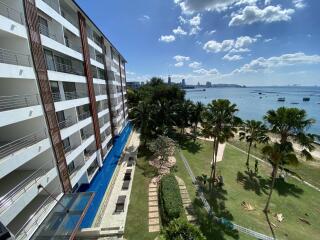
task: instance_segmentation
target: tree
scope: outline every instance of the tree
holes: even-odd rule
[[[199,102],[198,102],[192,106],[190,119],[192,126],[192,130],[194,137],[194,141],[196,140],[197,134],[197,130],[199,123],[202,123],[202,115],[204,111],[205,108],[203,103]]]
[[[264,210],[268,219],[269,206],[274,186],[279,168],[287,164],[296,165],[299,163],[298,158],[293,146],[293,143],[300,145],[303,148],[300,152],[301,156],[304,156],[307,160],[311,160],[313,156],[309,153],[314,149],[313,143],[314,139],[314,135],[306,133],[306,131],[315,121],[315,120],[307,118],[307,113],[302,109],[281,107],[276,110],[269,110],[264,118],[270,126],[272,132],[278,136],[280,140],[278,140],[271,146],[269,145],[263,148],[262,152],[271,164],[273,169],[271,176],[271,181],[270,190]],[[269,222],[269,226],[274,236],[274,233],[271,224]]]
[[[158,170],[161,170],[163,165],[164,164],[169,161],[169,157],[173,155],[175,151],[175,145],[176,147],[174,140],[166,136],[160,135],[162,136],[158,136],[155,140],[150,143],[149,147],[150,151],[154,153],[155,157],[158,157],[159,159],[160,169]]]
[[[212,157],[211,172],[210,176],[214,183],[216,179],[216,165],[219,143],[225,143],[229,138],[234,137],[234,133],[238,130],[234,127],[242,121],[234,115],[238,110],[235,104],[231,104],[229,100],[223,99],[219,99],[215,100],[208,104],[203,116],[204,117],[203,122],[203,134],[205,137],[209,137],[213,138],[213,148]]]
[[[193,108],[194,105],[192,101],[188,100],[186,100],[182,102],[175,105],[175,122],[177,126],[181,129],[181,134],[184,134],[185,130],[185,128],[190,126],[191,122],[191,116]]]
[[[253,144],[260,143],[267,143],[269,140],[268,134],[267,136],[268,131],[267,127],[260,121],[251,120],[246,120],[241,128],[241,131],[239,132],[240,140],[245,140],[248,144],[247,158],[246,165],[249,172],[249,163],[251,148]],[[257,163],[256,161],[256,165],[257,167]]]
[[[167,227],[162,231],[160,239],[165,240],[206,240],[206,239],[198,227],[192,224],[191,224],[184,219],[180,218],[171,221]]]
[[[153,120],[151,117],[152,115],[152,109],[149,104],[143,101],[140,101],[137,106],[133,107],[131,111],[131,119],[133,123],[135,128],[139,129],[141,134],[141,138],[143,141],[144,146],[145,146],[147,141],[152,135],[152,127],[151,127]]]

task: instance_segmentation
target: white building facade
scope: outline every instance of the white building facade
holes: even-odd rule
[[[61,197],[66,193],[76,191],[81,184],[89,184],[95,175],[113,145],[114,137],[120,134],[127,123],[128,113],[126,95],[126,78],[125,65],[126,61],[113,45],[85,14],[73,0],[0,0],[0,222],[18,239],[29,239]]]

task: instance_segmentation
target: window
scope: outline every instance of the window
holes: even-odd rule
[[[68,172],[70,175],[74,172],[75,168],[75,165],[73,161],[69,164],[68,163],[67,169],[68,167]]]
[[[69,138],[65,138],[67,139],[62,140],[63,146],[65,150],[67,149],[71,149],[69,148],[71,147]]]
[[[56,112],[57,119],[59,123],[65,121],[65,118],[64,111],[58,111],[60,112]]]

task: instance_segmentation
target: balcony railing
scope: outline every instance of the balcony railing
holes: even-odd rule
[[[39,105],[40,103],[40,99],[38,94],[33,94],[35,95],[22,95],[4,96],[0,96],[0,112],[15,109],[22,108]]]
[[[23,25],[24,25],[24,20],[23,13],[10,7],[6,4],[0,1],[0,15],[4,16],[14,21]]]
[[[46,130],[43,129],[43,130],[29,134],[23,137],[0,146],[0,159],[1,159],[14,153],[20,150],[31,146],[39,142],[47,137],[47,133]]]
[[[61,16],[65,18],[67,20],[73,25],[76,27],[78,26],[78,24],[76,20],[74,19],[76,18],[74,18],[64,10],[62,8],[61,10]]]
[[[52,95],[54,102],[58,102],[61,101],[77,99],[87,97],[88,95],[86,91],[76,91],[72,92],[65,92],[64,95],[62,95],[59,93],[52,93]]]
[[[15,202],[25,193],[32,187],[33,187],[38,184],[39,179],[44,176],[54,167],[53,163],[48,161],[48,162],[43,165],[38,169],[34,171],[34,172],[19,183],[7,193],[3,196],[1,197],[0,202],[0,214],[4,211]]]
[[[53,0],[42,0],[46,3],[57,12],[59,13],[59,5],[57,1]]]
[[[68,128],[69,127],[75,124],[76,122],[77,121],[70,119],[72,118],[68,118],[64,120],[59,122],[58,124],[60,129]]]
[[[87,139],[93,135],[93,132],[89,132],[85,133],[81,133],[81,138],[82,140],[86,140]]]
[[[83,77],[84,73],[83,68],[76,68],[68,64],[66,64],[54,62],[54,64],[49,64],[47,65],[48,69],[49,70],[61,72],[73,74],[80,75],[82,75]]]
[[[68,155],[78,147],[79,146],[72,146],[71,145],[64,147],[65,156],[66,155]]]
[[[87,161],[92,155],[93,154],[94,154],[96,150],[89,150],[85,149],[84,154],[85,160]]]
[[[51,196],[51,195],[47,197],[36,210],[29,218],[25,223],[15,235],[15,239],[20,240],[22,240],[27,239],[28,233],[30,230],[34,228],[34,226],[38,226],[41,224],[40,220],[43,216],[43,215],[47,213],[50,206],[52,206],[51,204],[56,196]]]
[[[12,51],[5,49],[0,48],[0,63],[4,63],[16,65],[26,66],[30,67],[31,65],[31,59],[29,55],[22,54]]]
[[[91,113],[89,112],[85,112],[78,115],[78,120],[81,121],[85,119],[86,119],[91,116]]]

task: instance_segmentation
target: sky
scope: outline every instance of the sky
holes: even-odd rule
[[[99,0],[78,0],[76,1],[116,47],[126,59],[127,81],[145,81],[154,76],[166,79],[170,74],[173,82],[179,82],[185,78],[187,84],[203,84],[207,82],[237,84],[250,86],[291,85],[320,85],[320,0],[314,0],[145,0],[117,0],[113,1]]]

